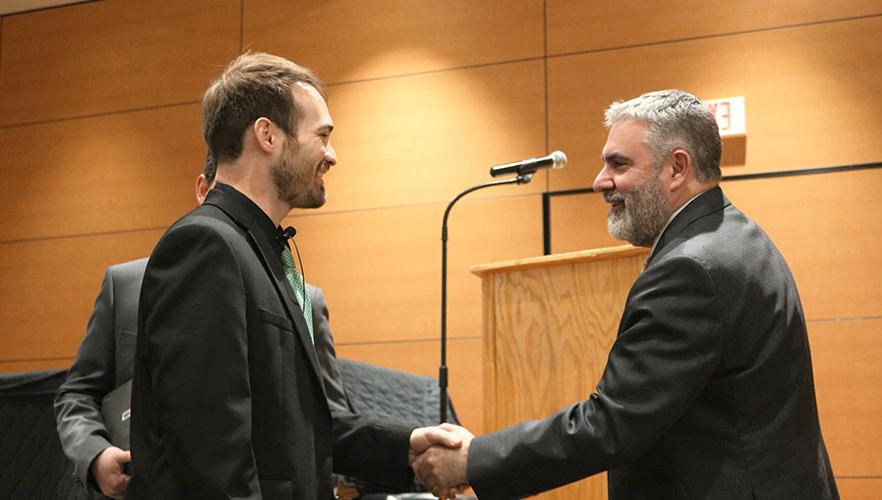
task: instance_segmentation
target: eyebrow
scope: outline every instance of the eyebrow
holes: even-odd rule
[[[628,157],[619,153],[612,153],[607,155],[601,155],[601,159],[604,163],[615,164],[629,164],[633,161]]]
[[[320,131],[326,131],[330,134],[334,129],[334,125],[330,124],[325,124],[320,126],[315,130]]]

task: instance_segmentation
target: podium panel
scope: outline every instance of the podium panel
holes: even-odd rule
[[[590,250],[477,266],[471,271],[482,278],[484,335],[484,399],[485,431],[490,432],[527,420],[544,418],[572,403],[587,398],[599,380],[617,331],[618,325],[630,287],[643,268],[649,249],[627,246]],[[540,495],[541,499],[607,499],[606,477],[604,473]]]

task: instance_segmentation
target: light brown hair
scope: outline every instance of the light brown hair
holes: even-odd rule
[[[296,136],[297,125],[302,115],[302,111],[292,96],[292,87],[299,82],[312,86],[325,98],[325,92],[322,83],[312,71],[281,57],[265,53],[254,53],[246,52],[232,61],[206,91],[203,98],[203,136],[208,146],[210,155],[215,162],[236,159],[242,154],[244,132],[259,118],[266,117],[291,137]]]

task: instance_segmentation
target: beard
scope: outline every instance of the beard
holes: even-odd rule
[[[654,174],[650,176],[635,189],[629,193],[621,193],[617,191],[604,191],[603,196],[605,201],[609,203],[624,203],[623,208],[617,211],[610,210],[608,217],[608,231],[614,238],[627,241],[636,246],[651,247],[659,233],[664,227],[672,212],[662,187],[657,169]]]
[[[271,166],[271,176],[279,198],[287,203],[293,208],[320,208],[326,201],[326,194],[323,184],[316,178],[321,165],[314,168],[308,164],[306,159],[294,152],[288,151],[290,146],[286,145],[282,158],[279,162]]]

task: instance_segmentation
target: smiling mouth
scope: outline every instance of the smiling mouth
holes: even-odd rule
[[[619,210],[623,208],[624,204],[624,199],[620,196],[616,196],[614,195],[610,196],[604,195],[604,201],[611,205],[611,210]]]
[[[624,197],[621,193],[614,189],[606,189],[601,191],[602,199],[603,197],[604,202],[608,203],[612,205],[620,205],[624,203]]]

